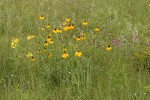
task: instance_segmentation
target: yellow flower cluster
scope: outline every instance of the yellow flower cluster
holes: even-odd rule
[[[64,30],[65,31],[72,30],[76,27],[72,24],[70,25],[68,25],[63,28]]]
[[[51,30],[54,31],[52,32],[56,34],[57,33],[62,33],[62,30],[58,28],[58,29]]]
[[[46,41],[45,40],[44,46],[48,46],[49,44],[53,44],[55,42],[53,40],[49,35]]]
[[[82,56],[82,52],[78,50],[79,51],[77,51],[74,53],[76,57],[81,57]],[[69,57],[69,55],[65,50],[61,57],[64,58],[64,59]]]
[[[26,56],[28,57],[26,58],[29,58],[33,56],[33,54],[32,53],[28,53]]]
[[[81,34],[83,35],[80,35],[75,38],[76,40],[77,41],[86,40],[86,38],[85,34]]]
[[[18,46],[19,40],[20,39],[12,39],[11,42],[11,46],[12,48],[16,48]]]
[[[46,34],[40,34],[39,37],[37,36],[36,35],[37,41],[32,41],[39,44],[36,45],[41,46],[35,49],[32,48],[32,53],[34,49],[34,54],[39,54],[36,56],[31,53],[29,53],[25,56],[31,60],[29,61],[35,62],[37,56],[38,56],[42,56],[46,54],[47,56],[47,58],[52,58],[52,52],[56,50],[53,49],[58,47],[56,46],[59,45],[58,48],[63,50],[63,52],[59,57],[64,59],[69,58],[71,54],[69,52],[74,50],[76,48],[78,48],[82,42],[75,42],[77,41],[81,41],[86,40],[88,35],[85,33],[84,33],[85,31],[81,30],[87,28],[89,27],[86,27],[89,24],[86,20],[79,24],[85,26],[85,27],[81,27],[81,29],[79,27],[78,28],[76,24],[72,23],[71,19],[69,17],[64,20],[63,24],[59,24],[59,26],[56,26],[55,30],[50,28],[54,26],[51,26],[49,23],[43,26],[44,15],[41,15],[39,18],[40,21],[41,19],[41,25],[40,30],[47,34],[49,34],[47,38],[45,35]],[[11,43],[11,47],[14,48],[16,48],[18,46],[19,40],[17,39],[13,39]],[[83,54],[82,53],[80,50],[76,50],[77,51],[73,52],[74,57],[82,57]],[[34,39],[36,37],[33,35],[29,35],[25,38],[28,40]],[[107,51],[111,51],[112,49],[112,48],[109,44],[108,46],[104,48]],[[95,27],[92,32],[96,32],[95,33],[100,31],[100,29],[99,27]],[[54,39],[58,44],[50,46],[48,46],[54,43]],[[66,49],[66,46],[72,46],[74,48],[69,49],[68,47]],[[68,33],[64,31],[68,31],[70,30],[74,30],[69,32]],[[65,40],[66,38],[70,38],[71,37],[72,39],[69,39]],[[71,33],[78,33],[76,34],[69,34]],[[77,27],[77,30],[75,30],[75,27]],[[64,33],[62,34],[56,34],[58,33]],[[40,41],[38,40],[42,40],[42,42]],[[72,40],[73,38],[75,40]],[[73,46],[76,46],[75,48]],[[42,46],[43,50],[41,48]],[[88,39],[90,38],[89,36]],[[30,44],[29,46],[31,46]],[[63,48],[62,46],[63,44]],[[78,34],[79,33],[81,34]]]
[[[33,39],[34,38],[36,37],[33,35],[28,35],[26,39],[29,40]]]
[[[53,39],[49,36],[48,35],[47,41],[48,43],[53,44],[54,43]]]
[[[30,58],[33,63],[35,61],[35,59],[32,53],[29,52],[26,56],[28,57],[26,58]]]

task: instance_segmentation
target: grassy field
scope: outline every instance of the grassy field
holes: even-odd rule
[[[150,25],[150,0],[0,0],[0,100],[150,100]]]

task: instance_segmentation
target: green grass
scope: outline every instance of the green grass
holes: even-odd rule
[[[149,100],[150,96],[150,77],[149,79],[150,71],[150,41],[149,36],[150,31],[149,18],[150,9],[148,0],[89,0],[35,0],[1,0],[0,3],[0,100]],[[67,17],[71,17],[71,23],[75,24],[75,29],[67,32],[63,32],[56,35],[51,31],[55,28],[62,27],[61,23],[64,22]],[[44,48],[43,44],[49,34],[50,34],[55,43],[48,46],[48,52],[52,53],[52,57],[48,58],[46,53],[43,52]],[[85,33],[87,39],[83,41],[77,41],[73,38],[83,33]],[[11,48],[11,41],[14,37],[19,39],[18,45],[15,49]],[[69,57],[65,59],[60,58],[63,53],[62,46],[66,46]],[[35,62],[31,62],[25,55],[30,52],[32,52],[35,58]],[[47,29],[43,32],[39,29],[48,23],[52,24],[50,30]],[[78,49],[83,53],[82,57],[75,57],[74,54]],[[120,40],[121,45],[117,46],[112,43],[112,40]],[[25,39],[29,35],[35,35],[35,39],[31,40]],[[83,27],[82,23],[85,19],[89,23],[87,27]],[[104,49],[111,44],[112,50],[108,52]],[[44,15],[44,21],[39,20],[39,15]],[[96,32],[93,30],[97,27],[101,28],[100,32]],[[37,50],[41,50],[42,54],[37,54]],[[36,45],[39,41],[40,45]],[[137,38],[134,37],[138,34]],[[74,45],[69,45],[70,43]]]

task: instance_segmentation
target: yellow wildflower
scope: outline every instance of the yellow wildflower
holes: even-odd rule
[[[112,50],[112,48],[109,44],[106,48],[106,51],[108,51]]]
[[[64,53],[61,57],[64,58],[68,58],[69,56],[69,54],[65,52]]]
[[[81,37],[82,40],[85,40],[86,38],[85,34],[82,34]]]
[[[44,31],[46,29],[43,27],[42,26],[41,31]]]
[[[65,32],[66,31],[70,29],[68,28],[70,27],[66,26],[63,28]]]
[[[44,52],[47,52],[47,48],[45,46],[44,48]]]
[[[59,29],[53,29],[53,31],[52,29],[53,33],[62,33],[62,30],[58,28]]]
[[[27,38],[27,40],[31,40],[32,39],[36,37],[33,35],[28,35]]]
[[[75,51],[75,56],[79,57],[82,56],[82,52],[81,51],[77,51],[76,53]]]
[[[48,42],[46,41],[45,40],[44,46],[48,46]]]
[[[95,31],[98,32],[100,31],[100,28],[95,28]]]
[[[50,53],[48,53],[48,58],[51,58],[52,56],[52,54]]]
[[[36,61],[35,60],[34,56],[32,56],[31,59],[32,62]]]
[[[65,26],[68,24],[65,22],[63,22],[62,25]]]
[[[11,46],[12,48],[16,48],[18,46],[19,40],[20,39],[12,39],[11,42]]]
[[[54,42],[49,35],[47,39],[48,43],[53,44]]]
[[[71,25],[66,26],[63,28],[65,31],[69,30],[73,30],[75,27],[73,24]]]
[[[48,28],[52,27],[51,26],[49,23],[45,26]]]
[[[62,33],[62,30],[61,29],[57,29],[56,32],[58,33]]]
[[[75,27],[72,23],[69,28],[70,28],[72,31]]]
[[[67,43],[71,46],[74,44],[72,43]]]
[[[63,51],[67,51],[67,48],[65,47],[63,47]]]
[[[50,35],[49,37],[48,35],[47,41],[49,42],[51,39]]]
[[[81,23],[85,26],[89,25],[88,24],[88,22],[86,20]]]
[[[31,53],[29,53],[25,56],[28,58],[32,57],[34,55]]]
[[[57,33],[57,30],[56,32],[57,29],[53,29],[53,31],[52,29],[53,33]]]
[[[54,42],[52,39],[48,42],[51,44],[55,43]]]
[[[20,42],[19,41],[19,39],[14,39],[13,41],[16,43]]]
[[[77,40],[75,41],[80,41],[81,40],[81,36],[79,36],[75,38]]]
[[[65,19],[67,20],[65,21],[70,22],[71,19],[69,17]]]
[[[42,52],[43,51],[39,50],[38,49],[37,54],[41,54]]]
[[[150,7],[150,3],[148,6]]]
[[[38,18],[41,20],[44,20],[44,15],[42,15]]]

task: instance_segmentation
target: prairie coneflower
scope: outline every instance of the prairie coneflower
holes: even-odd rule
[[[49,35],[47,39],[48,43],[53,44],[54,42]]]
[[[70,27],[66,26],[63,28],[65,32],[66,31],[70,29],[68,28]]]
[[[44,20],[44,15],[42,15],[38,18],[41,20]]]
[[[98,32],[100,31],[100,28],[95,28],[95,31]]]
[[[52,29],[53,33],[57,33],[57,29],[53,29],[53,31]]]
[[[69,29],[73,30],[75,27],[72,23],[69,28]]]
[[[44,47],[44,52],[47,52],[48,51],[46,47]]]
[[[81,23],[85,26],[89,25],[88,24],[88,22],[86,20]]]
[[[78,36],[74,39],[76,39],[76,41],[80,41],[82,37],[80,36]]]
[[[41,54],[42,52],[43,51],[39,50],[38,49],[37,54]]]
[[[48,23],[46,26],[46,28],[50,28],[52,26]]]
[[[32,62],[36,61],[35,60],[34,56],[32,56],[31,59]]]
[[[49,37],[48,35],[47,41],[49,42],[51,39],[50,35]]]
[[[55,42],[51,39],[52,40],[48,41],[51,45],[52,44]]]
[[[85,34],[82,34],[81,37],[82,40],[86,40],[86,38]]]
[[[106,51],[108,51],[112,50],[112,48],[109,44],[106,48]]]
[[[44,46],[48,46],[48,42],[46,41],[45,40]]]
[[[65,21],[70,22],[71,19],[69,17],[65,19],[67,20]]]
[[[79,57],[82,56],[82,52],[81,51],[77,51],[76,53],[75,51],[75,56]]]
[[[48,58],[51,58],[52,56],[52,54],[50,53],[48,53]]]
[[[56,32],[58,33],[62,33],[62,30],[61,29],[57,29]]]
[[[67,49],[68,48],[64,47],[62,48],[65,53],[67,50]]]
[[[43,27],[42,26],[41,31],[44,31],[46,29]]]
[[[68,58],[69,56],[70,55],[66,52],[64,52],[64,54],[60,57],[64,58]]]

